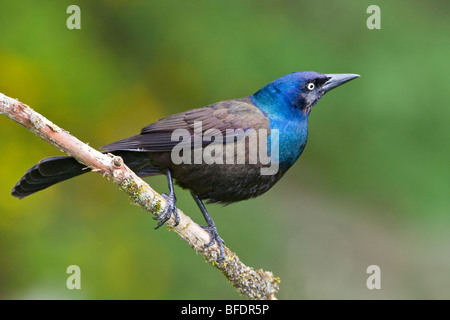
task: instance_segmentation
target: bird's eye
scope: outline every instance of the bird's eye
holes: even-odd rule
[[[313,82],[309,82],[306,87],[309,91],[311,91],[315,88],[315,84]]]

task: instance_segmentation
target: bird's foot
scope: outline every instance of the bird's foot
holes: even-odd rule
[[[209,233],[211,239],[209,243],[205,244],[206,247],[209,247],[217,243],[219,250],[219,255],[216,260],[219,262],[220,261],[224,259],[225,255],[223,245],[225,243],[223,239],[218,234],[216,226],[212,224],[207,226],[200,225],[200,227],[201,227]]]
[[[163,211],[158,217],[154,217],[153,219],[155,220],[159,220],[155,229],[157,229],[167,222],[171,217],[173,213],[174,217],[175,215],[175,227],[179,224],[180,220],[180,218],[177,211],[176,202],[176,197],[174,193],[175,192],[170,192],[169,195],[165,194],[166,193],[162,194],[163,198],[167,201],[167,203]]]

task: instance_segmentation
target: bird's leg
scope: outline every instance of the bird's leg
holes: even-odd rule
[[[213,243],[217,243],[219,248],[219,256],[217,259],[217,261],[224,259],[225,255],[223,245],[224,242],[217,232],[217,229],[213,220],[207,211],[203,203],[199,197],[191,192],[192,195],[197,204],[201,211],[207,223],[207,226],[204,226],[200,225],[202,228],[206,230],[209,234],[211,239],[209,243],[205,244],[206,248],[215,244]]]
[[[176,195],[175,197],[173,182],[170,170],[168,169],[167,168],[166,174],[168,183],[169,193],[168,195],[166,194],[161,195],[166,199],[167,203],[165,207],[163,212],[157,217],[154,217],[155,220],[159,220],[155,229],[157,229],[163,225],[166,221],[170,219],[173,213],[175,217],[175,223],[174,227],[178,225],[180,220],[177,210],[176,203]]]

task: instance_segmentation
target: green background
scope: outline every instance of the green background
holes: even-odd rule
[[[281,278],[280,299],[450,299],[450,174],[449,1],[241,1],[36,1],[24,0],[0,2],[0,92],[22,101],[94,148],[137,133],[146,125],[168,115],[223,100],[247,96],[274,79],[293,71],[310,70],[325,73],[358,73],[362,77],[328,94],[313,108],[309,123],[309,142],[301,158],[278,184],[260,198],[228,206],[210,205],[209,210],[228,246],[248,265],[270,271]],[[20,201],[10,196],[10,190],[26,170],[42,158],[62,153],[11,121],[0,116],[0,179],[0,299],[241,299],[226,279],[170,231],[153,229],[155,222],[148,213],[133,205],[117,187],[99,175],[89,174],[56,186]],[[178,206],[200,224],[204,221],[188,192],[177,189]],[[81,267],[81,290],[66,289],[66,268],[73,263]],[[68,30],[66,8],[73,3],[81,7],[81,30]],[[368,30],[366,8],[373,3],[381,8],[381,30]],[[375,264],[381,268],[381,290],[367,290],[367,266]],[[147,180],[157,190],[164,193],[167,188],[164,176]]]

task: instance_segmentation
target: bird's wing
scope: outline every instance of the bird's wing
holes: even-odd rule
[[[140,134],[107,145],[102,148],[109,150],[136,150],[148,152],[161,152],[170,151],[181,142],[177,137],[172,137],[173,132],[178,129],[181,129],[192,138],[199,133],[199,125],[201,122],[201,136],[202,146],[211,143],[211,139],[207,137],[209,132],[210,135],[222,134],[225,142],[225,137],[229,139],[239,138],[244,135],[246,130],[251,129],[266,129],[268,134],[270,133],[269,124],[269,119],[251,102],[250,98],[239,99],[223,101],[218,103],[201,108],[191,110],[166,117],[155,122],[142,129]],[[193,138],[189,143],[193,143]]]

